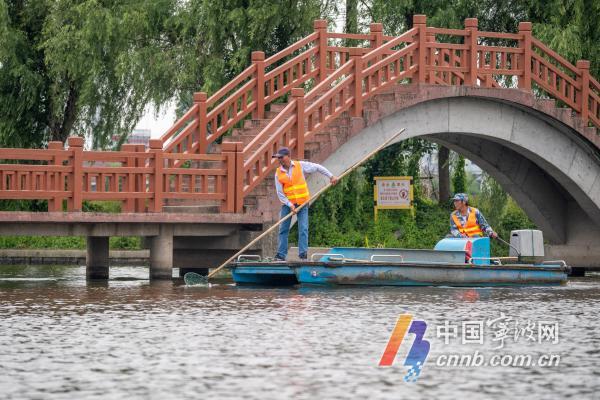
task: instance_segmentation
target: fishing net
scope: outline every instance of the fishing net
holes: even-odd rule
[[[208,285],[208,280],[207,276],[201,275],[197,273],[193,272],[187,272],[184,276],[184,280],[185,284],[190,286],[197,285]]]

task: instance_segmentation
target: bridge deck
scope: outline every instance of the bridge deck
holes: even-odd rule
[[[160,234],[161,225],[173,227],[173,236],[222,236],[230,234],[241,225],[245,225],[255,229],[260,229],[264,221],[263,216],[256,214],[235,214],[231,213],[211,214],[149,213],[121,213],[117,214],[72,212],[67,213],[59,212],[0,212],[0,235],[64,236],[156,236]]]

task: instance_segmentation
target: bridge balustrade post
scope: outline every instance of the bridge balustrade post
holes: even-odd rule
[[[135,191],[138,193],[146,193],[146,174],[142,173],[135,173]],[[137,198],[135,201],[135,212],[146,212],[146,198]],[[136,157],[136,167],[145,168],[146,166],[147,159],[143,158]],[[140,145],[136,145],[135,151],[139,153],[145,153],[146,150],[144,144]]]
[[[413,15],[413,27],[418,29],[417,37],[418,45],[417,49],[418,71],[417,75],[418,77],[418,83],[425,83],[427,74],[426,55],[426,15]]]
[[[478,22],[477,18],[467,18],[464,23],[467,34],[465,37],[465,42],[468,46],[468,55],[467,62],[468,72],[465,73],[465,85],[476,86],[478,78],[478,52],[477,48],[478,44],[477,42],[478,32]],[[491,60],[491,62],[495,62],[495,60]]]
[[[235,165],[235,207],[234,209],[237,214],[243,212],[244,188],[244,146],[242,142],[236,142]]]
[[[58,172],[49,172],[46,176],[44,189],[48,191],[64,191],[64,180],[62,180],[62,173]],[[64,198],[56,196],[48,199],[48,212],[58,212],[62,211],[63,204],[62,199]],[[63,150],[64,144],[60,141],[52,141],[48,143],[48,150]],[[62,166],[63,162],[63,157],[59,156],[54,156],[51,161],[52,165],[58,166]]]
[[[327,48],[328,44],[327,21],[325,20],[315,20],[313,25],[315,30],[318,34],[317,43],[318,50],[317,67],[319,71],[318,76],[318,82],[325,80],[327,76]],[[331,60],[332,64],[333,69],[333,60]]]
[[[523,73],[518,78],[518,88],[525,90],[531,90],[531,61],[532,47],[531,43],[532,33],[532,22],[520,22],[518,26],[519,30],[519,34],[523,37],[519,41],[519,48],[523,49],[520,66],[523,70]]]
[[[303,88],[294,88],[291,92],[291,97],[295,100],[296,104],[296,121],[293,136],[296,140],[296,155],[297,159],[304,159],[304,137],[305,133],[304,116],[305,107],[304,90]]]
[[[238,189],[237,173],[236,169],[237,165],[237,155],[238,149],[243,144],[239,142],[223,142],[221,146],[222,153],[225,158],[224,162],[226,171],[226,178],[223,182],[223,187],[219,189],[225,194],[225,198],[221,204],[221,212],[228,213],[236,211],[236,196]]]
[[[349,48],[350,57],[353,62],[354,87],[353,94],[354,100],[351,111],[351,115],[354,117],[362,117],[363,105],[363,101],[362,96],[363,88],[362,53],[361,48]]]
[[[370,32],[371,36],[370,45],[371,49],[374,49],[380,47],[383,43],[383,24],[381,23],[371,23],[370,26]]]
[[[125,165],[128,170],[125,184],[122,190],[128,192],[127,198],[122,202],[122,211],[129,212],[133,212],[135,209],[135,195],[131,194],[136,191],[135,188],[135,176],[136,158],[130,155],[126,156],[126,161]],[[123,144],[121,147],[121,151],[129,153],[135,152],[137,145],[133,144]]]
[[[152,166],[154,171],[153,172],[152,186],[154,193],[151,207],[150,208],[152,212],[162,212],[163,200],[163,174],[164,164],[162,142],[160,139],[151,139],[149,143],[149,152],[153,154]]]
[[[435,64],[435,58],[436,54],[435,53],[436,49],[434,45],[427,45],[428,50],[426,54],[426,64],[430,67],[429,72],[426,76],[426,82],[430,84],[435,84],[435,80],[436,72],[433,68]],[[426,43],[435,43],[436,39],[435,34],[428,33],[426,36]],[[440,61],[444,59],[443,55],[440,55],[439,57]],[[450,55],[450,63],[452,63],[452,58]],[[442,51],[440,48],[440,52]]]
[[[83,151],[84,139],[80,137],[69,137],[67,140],[68,147],[71,152],[70,160],[70,164],[72,167],[72,172],[68,182],[68,186],[72,192],[72,196],[67,203],[67,207],[68,211],[76,211],[80,212],[82,209],[82,194],[83,172]]]
[[[207,138],[207,93],[203,92],[194,93],[193,98],[194,103],[198,105],[198,113],[196,117],[198,120],[198,153],[203,154],[207,152],[208,143]]]
[[[265,81],[264,77],[265,71],[265,53],[261,51],[255,51],[251,53],[251,59],[252,63],[256,65],[256,69],[255,73],[256,81],[252,94],[253,98],[256,103],[256,107],[253,111],[253,119],[264,119],[265,95]],[[213,127],[214,130],[217,127]]]
[[[371,36],[370,47],[373,49],[380,47],[383,43],[383,25],[380,23],[371,23],[370,26],[370,32]],[[375,79],[377,80],[375,87],[379,87],[381,85],[381,81],[380,70],[377,70]],[[374,62],[379,62],[382,58],[381,56],[377,56]]]
[[[590,61],[584,60],[577,60],[576,66],[580,73],[577,77],[577,82],[581,85],[581,89],[578,94],[576,102],[581,106],[580,115],[585,128],[588,126],[589,116],[589,77]]]

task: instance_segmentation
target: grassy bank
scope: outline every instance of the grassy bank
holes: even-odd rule
[[[35,236],[2,236],[0,239],[0,248],[5,249],[86,249],[86,239],[82,237],[57,237]],[[109,240],[110,249],[117,250],[138,250],[142,248],[141,243],[141,238],[137,237],[111,237]]]

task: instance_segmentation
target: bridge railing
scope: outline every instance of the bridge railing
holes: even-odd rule
[[[181,200],[192,199],[212,201],[219,205],[222,212],[234,212],[236,154],[233,150],[214,155],[166,153],[162,148],[162,140],[151,140],[149,149],[145,150],[143,145],[123,145],[121,151],[83,151],[83,138],[71,137],[68,141],[68,149],[63,149],[63,142],[50,142],[47,149],[0,149],[0,199],[22,200],[35,199],[48,200],[48,211],[82,211],[83,201],[119,201],[123,212],[161,212],[167,199]],[[175,168],[173,160],[180,166]]]
[[[327,21],[318,19],[314,24],[315,32],[266,59],[263,51],[254,51],[251,56],[252,64],[222,88],[209,97],[203,91],[194,94],[192,107],[161,137],[165,151],[179,153],[206,153],[210,144],[214,142],[251,115],[255,119],[264,119],[265,107],[279,98],[289,93],[293,89],[313,79],[316,83],[323,81],[332,72],[336,70],[349,59],[350,47],[342,46],[335,42],[352,40],[363,42],[363,47],[359,47],[364,55],[372,48],[378,47],[388,39],[382,35],[382,24],[371,24],[371,33],[365,34],[327,33]]]
[[[83,152],[83,139],[70,137],[67,150],[60,143],[51,142],[46,150],[0,149],[0,195],[0,199],[47,199],[50,211],[61,211],[66,200],[66,210],[80,210],[85,200],[113,200],[122,202],[124,211],[161,211],[164,204],[172,200],[204,200],[219,204],[223,212],[242,212],[244,198],[274,170],[275,162],[271,157],[280,146],[288,146],[298,155],[302,155],[305,142],[324,129],[345,111],[356,117],[362,116],[364,102],[378,93],[400,83],[476,86],[532,90],[563,102],[579,115],[584,125],[600,126],[600,85],[589,73],[589,61],[580,60],[575,67],[531,35],[531,23],[520,22],[518,33],[479,32],[476,19],[466,19],[464,29],[427,28],[425,15],[415,15],[412,29],[397,37],[383,36],[381,24],[371,24],[370,34],[348,34],[328,33],[325,20],[315,21],[315,32],[284,50],[266,59],[263,52],[253,52],[251,66],[209,98],[203,93],[195,93],[193,106],[160,140],[151,140],[149,151],[145,151],[133,145],[125,145],[120,152]],[[291,95],[288,103],[249,144],[223,142],[219,154],[205,154],[208,146],[249,115],[259,119],[264,117],[265,106],[286,94]],[[298,86],[314,79],[314,87],[307,93]]]
[[[0,195],[0,199],[19,200],[48,199],[48,211],[62,211],[63,200],[73,200],[73,188],[69,179],[73,173],[73,164],[69,162],[73,155],[72,151],[64,150],[62,142],[50,142],[47,150],[31,149],[0,149]]]
[[[246,118],[251,114],[253,118],[260,119],[264,118],[266,106],[282,96],[289,93],[291,89],[311,79],[320,79],[321,70],[320,66],[325,64],[325,50],[327,38],[327,26],[325,20],[319,20],[314,23],[315,32],[276,54],[266,59],[263,51],[254,51],[251,58],[252,64],[238,76],[208,98],[205,92],[195,93],[194,104],[186,114],[179,120],[161,137],[165,151],[180,153],[206,153],[208,146]]]
[[[580,113],[584,121],[588,118],[594,124],[598,123],[599,83],[589,76],[589,62],[580,62],[576,68],[531,36],[531,23],[519,24],[519,33],[478,32],[476,19],[470,18],[465,21],[465,29],[446,29],[426,27],[426,16],[416,15],[413,22],[414,28],[395,38],[383,38],[376,23],[371,26],[371,35],[346,35],[345,39],[358,40],[370,39],[378,44],[372,48],[346,47],[328,47],[328,66],[344,61],[305,96],[303,89],[293,89],[292,102],[243,149],[242,156],[245,160],[242,173],[237,184],[236,210],[241,208],[242,200],[275,168],[276,162],[270,157],[282,146],[287,146],[298,155],[303,155],[304,143],[338,117],[342,112],[349,111],[356,117],[362,116],[363,102],[377,93],[401,82],[492,87],[516,87],[531,91],[532,83]],[[490,44],[490,40],[501,40],[501,45]],[[341,34],[329,34],[333,38],[343,38]],[[438,36],[447,42],[437,41]]]
[[[587,73],[585,73],[582,80],[589,79],[590,84],[590,88],[588,96],[582,96],[582,102],[584,103],[583,108],[582,114],[586,114],[592,122],[596,127],[600,127],[600,83],[589,75],[589,63],[583,65],[586,70],[587,68]],[[586,100],[589,106],[585,107]],[[585,120],[586,119],[582,117]]]

